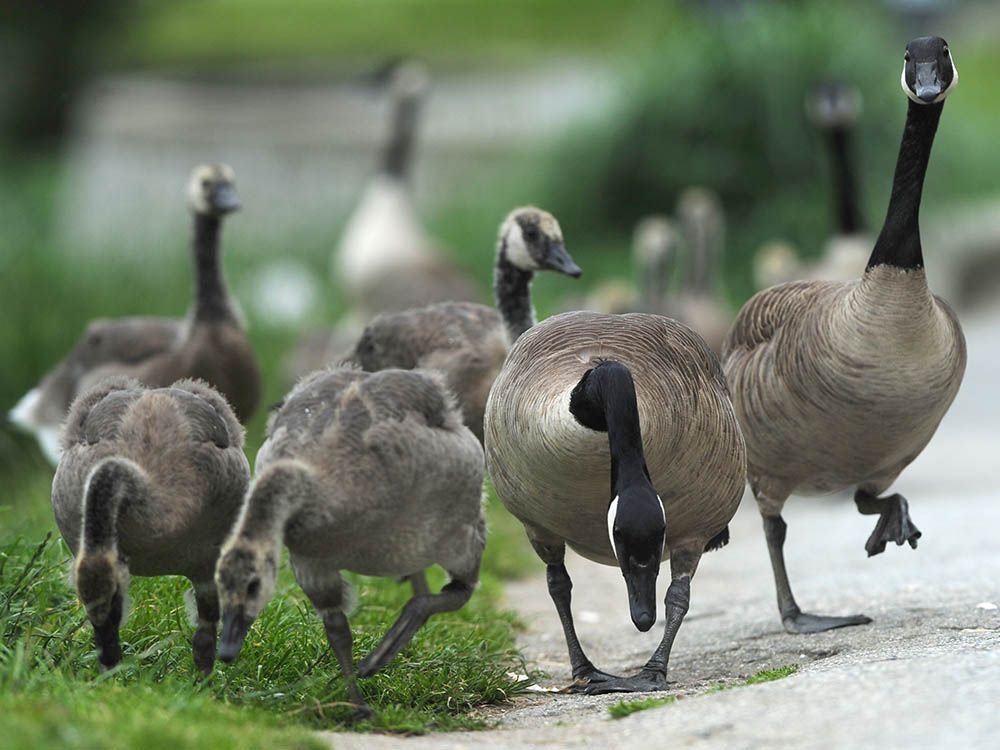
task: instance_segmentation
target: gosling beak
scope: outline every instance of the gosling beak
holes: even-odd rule
[[[624,575],[627,589],[631,618],[636,628],[643,633],[647,631],[655,624],[656,614],[656,580],[659,566],[655,563],[645,565],[632,565]]]
[[[219,646],[219,658],[226,663],[232,663],[238,656],[243,642],[254,620],[246,617],[242,609],[231,612],[223,613],[220,645]]]
[[[915,66],[915,85],[914,90],[917,97],[922,101],[926,103],[932,103],[941,95],[943,88],[938,73],[938,67],[936,62],[932,62],[922,63],[918,62]]]
[[[552,243],[549,247],[546,257],[542,264],[544,268],[562,273],[575,278],[579,278],[582,274],[582,269],[576,264],[568,253],[563,243]]]
[[[234,187],[228,184],[221,184],[212,192],[212,203],[215,209],[221,213],[228,213],[241,209],[241,203]]]

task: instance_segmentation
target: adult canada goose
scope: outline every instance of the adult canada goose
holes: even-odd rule
[[[809,269],[807,278],[844,281],[857,278],[865,267],[872,245],[860,205],[860,195],[852,143],[854,133],[861,110],[861,95],[856,87],[837,81],[829,81],[816,86],[808,98],[806,105],[808,116],[821,133],[828,148],[833,179],[836,221],[836,229],[825,245],[821,259]]]
[[[162,387],[182,378],[200,378],[221,390],[243,422],[254,413],[261,395],[261,376],[238,312],[230,299],[222,273],[219,239],[223,218],[240,207],[232,169],[223,163],[195,167],[188,185],[188,197],[193,216],[192,250],[195,276],[195,293],[192,307],[186,319],[143,317],[92,321],[69,355],[24,396],[9,414],[12,421],[35,433],[48,457],[55,463],[59,456],[58,430],[73,399],[92,385],[112,374],[126,374],[151,387]]]
[[[478,296],[477,286],[447,263],[437,243],[428,236],[415,211],[409,185],[418,117],[429,87],[429,73],[422,64],[412,59],[394,65],[389,75],[392,116],[392,124],[379,168],[347,222],[332,263],[334,281],[345,289],[354,307],[364,312],[364,318],[383,310],[399,310],[439,301],[473,299]]]
[[[862,514],[879,514],[879,520],[865,547],[870,556],[882,552],[888,542],[916,544],[921,532],[910,521],[907,502],[900,494],[879,497],[930,440],[958,390],[966,365],[965,341],[958,321],[949,307],[928,290],[917,218],[924,178],[944,100],[959,78],[947,44],[938,37],[921,37],[907,44],[901,82],[909,103],[886,219],[862,277],[851,282],[793,282],[760,292],[744,306],[725,344],[724,367],[748,445],[748,475],[762,514],[784,628],[790,632],[811,632],[871,622],[866,616],[826,617],[802,613],[791,592],[782,552],[786,529],[780,513],[789,495],[825,493],[856,486],[855,503]]]
[[[687,189],[680,194],[676,211],[681,231],[688,253],[688,276],[686,285],[669,303],[666,313],[689,326],[702,336],[713,350],[718,354],[732,319],[730,311],[719,296],[718,279],[725,238],[725,218],[719,196],[707,188],[694,187]]]
[[[122,659],[118,631],[123,621],[130,573],[143,576],[183,575],[192,581],[198,621],[192,647],[196,666],[207,675],[213,668],[219,607],[213,576],[221,545],[237,517],[249,483],[249,466],[243,451],[243,430],[225,399],[201,381],[182,380],[166,388],[148,389],[129,377],[114,376],[86,391],[75,401],[68,415],[62,439],[63,452],[53,482],[52,501],[58,528],[75,556],[74,573],[76,588],[93,627],[100,669],[110,669]]]
[[[216,572],[224,616],[220,657],[228,663],[236,658],[249,627],[273,594],[282,542],[288,547],[296,579],[321,615],[329,641],[348,683],[351,698],[361,714],[371,713],[354,680],[351,634],[345,612],[349,591],[341,570],[379,576],[411,575],[439,563],[452,579],[438,594],[416,592],[380,643],[359,665],[358,674],[365,677],[384,667],[409,641],[431,614],[459,609],[470,597],[476,582],[486,534],[481,498],[484,467],[481,447],[461,421],[461,415],[438,375],[426,372],[391,370],[371,374],[347,367],[315,372],[297,385],[269,421],[266,440],[256,458],[256,476],[239,521],[223,549]]]
[[[664,690],[671,645],[688,607],[691,580],[703,552],[728,542],[728,524],[737,509],[745,483],[745,447],[718,360],[696,333],[670,318],[646,314],[607,315],[590,312],[570,312],[547,319],[526,332],[513,347],[490,393],[485,420],[486,461],[498,495],[509,511],[521,521],[536,552],[546,564],[548,587],[564,629],[576,688],[590,693]],[[656,618],[656,579],[662,559],[670,558],[672,579],[666,594],[666,628],[660,645],[639,674],[630,678],[615,677],[595,668],[585,655],[576,636],[570,606],[571,582],[563,563],[566,544],[591,561],[620,567],[625,579],[631,617],[638,630],[649,631]]]
[[[466,425],[482,440],[482,422],[487,396],[512,342],[535,323],[529,287],[536,271],[554,270],[576,278],[583,273],[566,251],[560,226],[551,214],[532,206],[513,210],[501,224],[497,242],[494,288],[497,309],[469,302],[447,302],[395,313],[383,313],[368,324],[350,357],[367,371],[422,368],[442,371],[448,385],[458,397]]]

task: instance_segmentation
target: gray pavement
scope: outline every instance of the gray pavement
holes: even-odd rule
[[[915,522],[924,534],[918,550],[894,547],[868,560],[863,545],[875,522],[858,514],[848,496],[791,500],[787,507],[789,572],[800,606],[824,614],[868,613],[874,624],[811,636],[790,636],[781,631],[758,513],[749,494],[732,525],[732,544],[704,558],[692,587],[692,606],[672,651],[670,692],[683,700],[612,721],[606,707],[623,696],[588,697],[540,692],[484,714],[498,723],[494,731],[409,738],[331,734],[336,748],[574,747],[581,746],[735,748],[780,747],[839,748],[867,744],[891,748],[1000,747],[1000,548],[996,542],[1000,519],[1000,402],[995,391],[1000,375],[1000,313],[966,322],[971,362],[961,393],[932,443],[893,488],[908,497]],[[630,623],[621,573],[574,557],[567,563],[574,581],[574,609],[581,639],[593,662],[608,671],[629,672],[640,667],[659,640],[663,620],[647,634],[638,633]],[[520,643],[531,666],[549,672],[541,688],[561,687],[569,681],[568,661],[558,621],[540,575],[508,587],[508,601],[528,625]],[[780,681],[704,694],[718,683],[736,685],[760,670],[797,663],[799,672]]]

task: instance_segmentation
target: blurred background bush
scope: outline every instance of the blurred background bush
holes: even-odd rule
[[[218,160],[234,165],[245,208],[225,229],[225,265],[231,286],[248,312],[253,340],[266,369],[268,396],[274,402],[286,389],[280,362],[304,326],[329,326],[345,310],[329,274],[329,253],[373,166],[388,125],[385,98],[372,83],[372,72],[390,58],[411,54],[430,64],[435,84],[420,130],[414,191],[428,225],[457,264],[481,280],[482,299],[488,300],[495,227],[510,207],[532,201],[555,212],[589,286],[610,276],[629,277],[628,250],[632,224],[647,212],[671,212],[680,189],[696,183],[719,191],[729,218],[724,287],[734,308],[753,291],[748,271],[754,250],[765,240],[783,237],[814,256],[833,227],[829,165],[819,137],[806,118],[803,99],[812,83],[836,77],[858,85],[865,102],[857,140],[863,208],[876,231],[886,204],[905,106],[897,83],[903,46],[912,35],[934,33],[950,39],[962,77],[960,93],[949,99],[926,189],[925,222],[943,224],[964,204],[967,216],[996,209],[995,165],[1000,162],[1000,98],[994,75],[1000,60],[1000,11],[991,0],[893,0],[889,2],[671,2],[663,0],[328,0],[97,0],[88,3],[9,0],[1,14],[0,71],[0,411],[5,412],[76,340],[88,319],[133,314],[181,315],[191,299],[184,183],[194,163]],[[32,524],[34,515],[16,509],[19,495],[37,493],[51,476],[32,442],[3,425],[0,432],[0,525]],[[321,291],[305,320],[289,328],[261,311],[261,272],[279,258],[303,264]],[[567,281],[540,277],[535,289],[540,315],[555,310]],[[929,262],[947,265],[950,258],[928,247]],[[263,416],[249,430],[255,446]]]

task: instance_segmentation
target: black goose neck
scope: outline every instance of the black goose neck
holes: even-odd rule
[[[570,410],[579,422],[590,429],[607,432],[611,462],[611,486],[612,496],[618,496],[625,487],[637,482],[648,483],[649,477],[644,455],[640,422],[635,386],[630,370],[622,363],[615,361],[606,361],[589,371],[574,389],[571,397]]]
[[[846,235],[856,234],[865,230],[865,223],[861,213],[854,157],[852,150],[852,134],[850,126],[842,125],[831,128],[828,132],[827,137],[834,183],[834,194],[838,233]]]
[[[923,268],[923,260],[919,229],[919,210],[923,186],[931,150],[944,103],[930,104],[918,104],[910,100],[894,176],[892,191],[886,218],[868,263],[868,269],[884,264],[909,270]]]
[[[202,321],[216,321],[232,317],[222,272],[219,250],[222,218],[220,216],[196,213],[194,217],[193,250],[196,280],[195,319]]]
[[[494,278],[494,296],[496,306],[506,326],[512,344],[535,323],[535,316],[531,301],[530,288],[533,272],[520,269],[507,259],[507,240],[503,238],[498,249]]]
[[[420,104],[419,97],[411,95],[398,97],[394,104],[394,108],[391,135],[382,156],[381,171],[385,174],[398,179],[405,179],[409,177],[415,138],[416,123]]]

